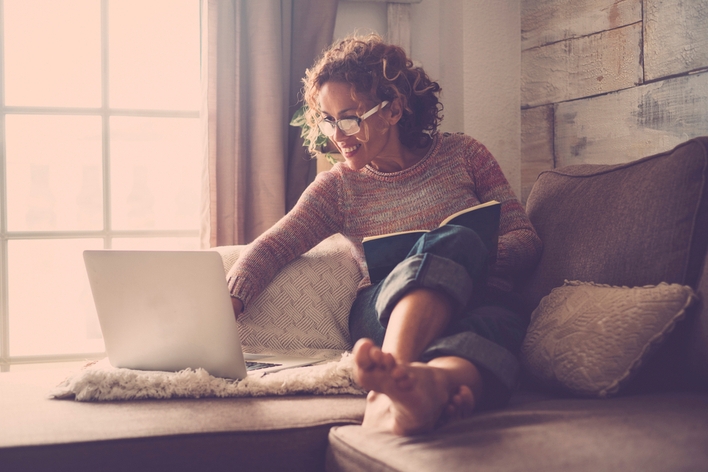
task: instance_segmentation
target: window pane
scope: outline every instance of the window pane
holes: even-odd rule
[[[172,238],[164,237],[158,238],[117,238],[113,239],[112,246],[113,249],[128,250],[164,250],[187,251],[200,249],[199,237],[187,238],[180,238],[176,237]]]
[[[201,161],[199,151],[199,119],[166,118],[112,117],[110,123],[112,214],[113,229],[197,229],[200,197],[200,185]]]
[[[103,220],[102,197],[101,118],[92,116],[7,115],[6,121],[8,220],[8,229],[12,231],[35,230],[76,230],[101,229]]]
[[[104,246],[100,239],[84,239],[80,240],[8,240],[10,355],[15,356],[102,352],[104,346],[83,262],[82,251],[86,249],[100,249]]]
[[[117,108],[140,109],[199,110],[199,80],[199,0],[123,0],[109,2],[109,28],[110,106]]]
[[[8,106],[59,106],[98,107],[101,103],[101,83],[100,0],[4,0],[5,100]]]

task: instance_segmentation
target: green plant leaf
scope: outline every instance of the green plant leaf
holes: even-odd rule
[[[303,127],[307,127],[309,130],[309,127],[306,122],[305,117],[306,106],[302,106],[293,115],[289,124],[292,126]]]
[[[328,161],[329,162],[333,165],[334,165],[338,162],[331,153],[327,152],[325,155]]]
[[[311,140],[308,137],[310,130],[310,126],[306,121],[305,116],[307,109],[307,105],[302,105],[293,115],[290,122],[291,126],[301,127],[301,132],[300,136],[303,140],[303,146],[308,147],[309,148]],[[320,132],[319,132],[314,146],[319,150],[323,149],[329,143],[329,138]],[[331,155],[330,153],[326,153],[327,159],[333,164],[337,162]]]

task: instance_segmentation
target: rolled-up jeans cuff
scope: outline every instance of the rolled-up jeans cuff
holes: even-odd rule
[[[413,288],[427,288],[441,291],[449,296],[459,309],[466,305],[472,293],[473,281],[464,266],[446,258],[429,253],[412,255],[396,266],[392,272],[382,281],[375,307],[382,325],[386,326],[392,310],[404,295]]]
[[[520,365],[516,357],[507,349],[473,332],[468,331],[437,339],[421,354],[421,362],[427,362],[437,357],[448,356],[454,356],[463,358],[495,377],[505,391],[496,393],[508,397],[518,386],[520,375]],[[496,399],[502,401],[506,399]]]

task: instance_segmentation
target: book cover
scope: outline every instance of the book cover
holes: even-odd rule
[[[413,230],[363,238],[363,246],[370,277],[373,283],[381,281],[394,269],[396,265],[405,260],[410,251],[421,236],[430,231],[426,230]],[[475,231],[480,237],[489,251],[491,264],[496,257],[501,204],[493,200],[457,212],[444,219],[439,227],[451,224],[465,226]]]

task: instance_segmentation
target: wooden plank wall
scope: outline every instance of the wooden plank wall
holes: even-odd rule
[[[580,163],[621,163],[666,150],[692,137],[708,135],[708,0],[522,0],[521,141],[522,202],[526,198],[539,173],[546,169]]]

